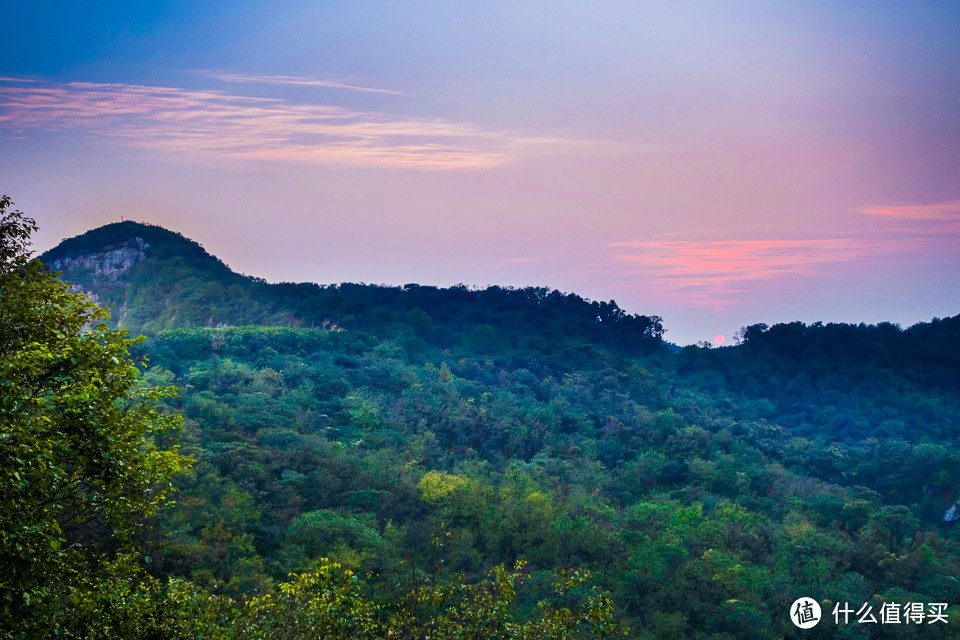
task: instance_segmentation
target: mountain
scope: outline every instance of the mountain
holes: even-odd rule
[[[405,350],[423,355],[430,349],[457,349],[507,362],[533,354],[568,371],[606,354],[656,359],[655,364],[675,371],[684,388],[709,395],[713,406],[721,397],[732,407],[728,415],[740,419],[774,419],[797,434],[845,440],[881,431],[888,437],[953,436],[949,425],[960,395],[960,316],[919,323],[905,330],[889,323],[874,325],[780,323],[771,327],[759,324],[744,328],[740,345],[713,350],[699,347],[667,348],[660,317],[627,314],[613,302],[598,302],[544,288],[441,288],[411,284],[398,287],[346,283],[334,285],[271,283],[236,273],[196,242],[162,227],[127,221],[106,225],[65,241],[39,258],[98,303],[111,309],[115,325],[155,336],[161,331],[259,326],[348,330],[401,344]],[[936,401],[917,401],[937,390]],[[927,411],[918,425],[918,411]]]
[[[106,225],[70,239],[38,257],[101,305],[112,308],[115,324],[138,331],[154,332],[165,329],[263,324],[299,327],[344,327],[380,331],[400,325],[435,344],[448,346],[467,338],[482,342],[552,349],[557,345],[586,340],[632,352],[661,349],[663,330],[660,317],[627,314],[613,302],[597,302],[543,288],[470,288],[462,285],[445,289],[414,284],[397,287],[357,284],[328,285],[283,283],[269,284],[263,280],[237,274],[195,242],[161,227],[129,221]]]
[[[960,315],[911,326],[786,323],[745,327],[738,346],[668,348],[659,317],[627,314],[616,305],[540,288],[276,284],[235,273],[193,241],[159,227],[119,222],[71,239],[39,257],[71,283],[113,308],[115,323],[147,336],[136,354],[150,357],[146,383],[177,385],[182,397],[167,406],[185,416],[182,450],[196,457],[195,471],[180,479],[178,505],[158,521],[150,568],[159,577],[177,577],[238,598],[269,591],[289,573],[317,567],[323,557],[342,562],[384,606],[409,584],[458,584],[479,579],[491,566],[527,561],[530,579],[517,594],[521,616],[553,597],[551,582],[574,566],[589,570],[639,637],[792,638],[787,609],[802,594],[825,606],[920,602],[960,603],[960,528],[943,517],[960,496]],[[839,629],[820,626],[823,638]],[[934,638],[943,625],[927,625]]]
[[[238,297],[249,305],[251,301],[251,280],[234,273],[222,262],[205,251],[198,243],[158,226],[126,221],[106,225],[66,240],[38,257],[54,271],[62,272],[62,277],[103,306],[111,308],[116,325],[142,331],[217,323],[213,312],[229,313],[231,299]],[[263,313],[253,312],[250,319],[263,318]]]

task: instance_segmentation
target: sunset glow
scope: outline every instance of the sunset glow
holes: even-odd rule
[[[269,3],[194,5],[62,7],[53,12],[28,3],[9,8],[0,55],[0,165],[3,190],[40,223],[37,248],[121,217],[160,224],[194,238],[238,271],[279,281],[549,286],[595,299],[615,299],[627,311],[663,315],[668,339],[686,345],[760,321],[914,322],[957,313],[960,265],[960,75],[960,21],[951,5],[884,2],[841,10],[827,3],[652,6],[634,3],[485,4],[384,7],[367,1],[342,5],[293,1],[279,9]]]

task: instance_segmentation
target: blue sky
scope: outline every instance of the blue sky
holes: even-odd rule
[[[955,3],[633,3],[35,2],[5,6],[6,37],[0,42],[0,188],[41,224],[37,248],[121,217],[163,224],[196,239],[239,271],[276,280],[546,285],[597,299],[615,299],[629,311],[663,315],[670,339],[682,344],[732,333],[745,323],[782,321],[913,322],[960,312],[960,116],[960,10]]]

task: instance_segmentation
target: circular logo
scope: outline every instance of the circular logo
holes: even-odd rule
[[[808,629],[817,625],[821,617],[821,609],[819,603],[811,597],[801,597],[794,601],[790,608],[789,614],[794,625],[802,629]]]

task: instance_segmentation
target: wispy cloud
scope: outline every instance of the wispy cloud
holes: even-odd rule
[[[809,273],[817,266],[829,262],[840,262],[856,259],[858,248],[851,239],[823,239],[819,240],[725,241],[698,242],[684,241],[627,242],[611,243],[608,247],[632,252],[616,254],[613,259],[619,263],[655,269],[658,276],[692,278],[705,282],[727,282],[739,280],[758,280],[775,278],[790,274]]]
[[[960,217],[960,199],[936,204],[920,205],[894,205],[872,206],[861,208],[860,212],[874,215],[898,218],[905,218],[919,220],[942,220]]]
[[[684,241],[622,242],[611,243],[607,247],[617,251],[607,263],[590,270],[633,279],[647,291],[683,306],[722,310],[756,296],[770,293],[801,276],[824,276],[841,263],[859,262],[897,253],[909,253],[919,250],[919,239],[892,241],[851,238],[822,238],[824,239]]]
[[[249,162],[327,163],[432,170],[459,170],[495,167],[532,154],[578,151],[591,143],[484,129],[470,124],[441,119],[412,118],[335,106],[292,102],[273,98],[255,98],[222,92],[124,84],[23,82],[14,80],[0,84],[0,129],[14,136],[34,132],[78,132],[106,142],[151,150],[180,161],[224,165]]]
[[[248,83],[257,83],[302,86],[347,90],[394,95],[404,95],[403,92],[392,90],[356,85],[333,79],[321,79],[298,76],[276,75],[255,75],[199,70],[194,73],[207,77],[225,82]]]
[[[520,264],[527,263],[532,263],[541,262],[546,259],[542,257],[530,256],[532,257],[527,257],[509,258],[503,259],[503,262],[508,263]]]

